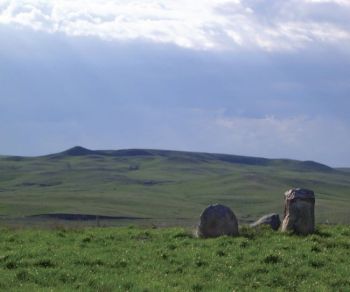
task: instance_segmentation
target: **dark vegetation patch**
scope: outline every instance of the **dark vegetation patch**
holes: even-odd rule
[[[49,187],[56,186],[62,184],[62,182],[60,181],[53,181],[51,182],[24,182],[20,184],[16,185],[19,186],[29,187],[33,186],[44,187]]]
[[[153,156],[153,155],[150,151],[139,149],[128,149],[126,150],[122,150],[114,151],[112,155],[115,156]]]
[[[56,266],[53,262],[52,260],[48,259],[41,259],[37,261],[36,261],[34,265],[38,267],[47,268],[52,268]]]
[[[95,151],[91,150],[85,148],[80,146],[76,146],[76,147],[71,148],[59,154],[62,154],[60,155],[77,156],[92,155],[96,153]]]
[[[174,181],[166,180],[162,181],[158,180],[144,180],[146,181],[142,181],[141,183],[146,186],[151,186],[163,184],[171,183]]]
[[[272,254],[267,256],[266,256],[263,261],[264,263],[269,264],[275,264],[281,261],[280,257],[277,255]]]
[[[13,261],[10,261],[6,263],[5,266],[6,268],[12,270],[12,269],[16,269],[17,267],[17,263]]]
[[[324,172],[334,171],[334,169],[326,165],[322,164],[312,161],[302,161],[304,162],[299,162],[299,163],[305,171],[326,171]]]
[[[232,163],[242,164],[253,165],[257,165],[264,166],[269,165],[270,159],[252,157],[240,156],[233,155],[217,154],[212,154],[216,159],[222,161]]]
[[[8,157],[4,157],[3,160],[8,161],[22,161],[26,159],[26,157],[18,156],[6,156]]]

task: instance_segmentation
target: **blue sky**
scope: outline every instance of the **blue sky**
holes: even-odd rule
[[[77,145],[93,149],[150,148],[216,152],[276,158],[288,158],[319,161],[334,166],[350,166],[350,1],[294,0],[280,1],[250,0],[160,1],[81,1],[6,1],[0,0],[0,154],[36,155],[56,152]]]

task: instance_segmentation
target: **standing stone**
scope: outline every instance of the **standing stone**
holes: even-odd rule
[[[216,205],[211,205],[206,208],[202,213],[200,217],[200,222],[197,231],[197,235],[204,238],[213,237],[218,237],[223,235],[234,236],[239,235],[238,229],[238,225],[237,220],[235,215],[229,207],[219,204],[214,204]]]
[[[271,213],[273,214],[268,214],[263,216],[255,222],[249,225],[252,227],[257,227],[263,225],[268,225],[274,230],[278,230],[279,226],[280,228],[281,223],[279,215],[275,213]]]
[[[298,189],[291,189],[285,193],[285,202],[284,219],[282,225],[282,231],[286,231],[290,230],[298,234],[306,235],[314,232],[315,226],[315,218],[314,213],[315,197],[314,192],[310,190],[296,188]]]

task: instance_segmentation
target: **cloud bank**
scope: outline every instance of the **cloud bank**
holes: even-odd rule
[[[62,33],[72,36],[96,36],[106,40],[128,41],[138,39],[159,43],[170,43],[181,47],[204,50],[241,49],[259,49],[267,51],[294,51],[310,46],[320,45],[350,46],[350,0],[199,0],[190,1],[184,0],[173,1],[167,0],[144,1],[140,0],[88,0],[54,0],[50,1],[32,0],[1,0],[0,5],[0,24],[8,25],[53,33]]]

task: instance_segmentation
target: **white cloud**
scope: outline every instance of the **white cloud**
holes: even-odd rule
[[[257,141],[263,139],[268,133],[268,138],[271,139],[271,135],[278,139],[287,144],[295,144],[298,140],[299,136],[301,136],[305,130],[305,124],[309,124],[305,117],[297,117],[282,119],[278,119],[273,116],[268,116],[261,118],[247,118],[238,117],[234,118],[222,117],[217,118],[216,123],[217,125],[226,129],[230,131],[234,134],[239,133],[241,138],[253,139]]]
[[[349,166],[348,151],[350,144],[350,139],[349,135],[350,127],[346,122],[333,118],[302,116],[278,117],[274,116],[256,117],[246,117],[227,114],[225,109],[211,110],[195,109],[184,111],[175,111],[165,114],[159,113],[157,117],[152,116],[154,120],[148,125],[142,130],[145,134],[139,133],[136,137],[141,137],[140,148],[146,141],[150,141],[149,148],[175,149],[233,154],[273,158],[288,158],[302,160],[313,160],[333,166]],[[161,140],[157,139],[157,135],[162,136]],[[156,119],[163,122],[155,122]],[[150,135],[154,135],[150,140]]]
[[[339,120],[318,117],[312,118],[304,116],[298,116],[286,118],[278,118],[273,116],[269,116],[260,118],[234,117],[219,115],[211,121],[213,134],[213,141],[220,141],[219,145],[224,145],[225,149],[219,149],[223,152],[230,153],[237,153],[249,155],[272,157],[276,158],[281,157],[286,157],[304,160],[312,160],[319,161],[333,165],[336,160],[339,165],[343,158],[347,156],[348,150],[350,146],[349,131],[349,125]],[[348,163],[344,161],[344,166]]]
[[[51,33],[62,32],[72,36],[96,36],[108,40],[128,40],[141,39],[163,43],[172,43],[182,47],[200,49],[258,48],[269,51],[282,50],[293,50],[302,48],[314,42],[331,43],[350,42],[350,31],[333,21],[318,21],[312,18],[312,8],[327,3],[332,3],[347,8],[350,2],[346,0],[292,0],[282,1],[228,0],[208,0],[194,1],[180,0],[176,1],[164,0],[143,1],[139,0],[74,0],[54,0],[50,1],[30,0],[0,0],[0,24],[13,25]],[[261,10],[261,3],[266,7]],[[308,17],[302,12],[307,11]]]
[[[350,4],[350,0],[306,0],[306,2],[317,3],[334,3],[340,5],[349,6]]]

